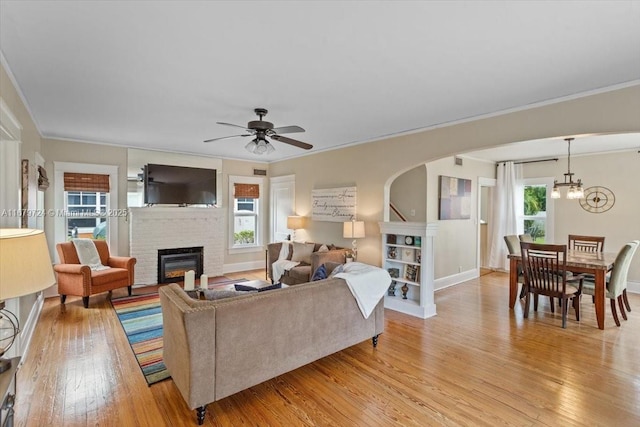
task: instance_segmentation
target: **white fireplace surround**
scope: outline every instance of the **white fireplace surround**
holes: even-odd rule
[[[224,249],[224,209],[215,208],[168,207],[153,206],[151,207],[130,208],[130,254],[138,260],[135,267],[135,285],[157,284],[157,265],[158,249],[164,249],[203,246],[203,265],[204,273],[210,277],[223,275]]]

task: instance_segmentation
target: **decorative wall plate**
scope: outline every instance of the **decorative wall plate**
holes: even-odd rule
[[[611,209],[615,202],[615,195],[610,189],[600,186],[595,186],[584,189],[584,198],[579,200],[581,207],[588,212],[595,213],[602,213]]]

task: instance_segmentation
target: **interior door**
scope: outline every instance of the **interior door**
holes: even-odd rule
[[[287,217],[291,215],[295,215],[295,175],[287,175],[289,176],[276,177],[270,178],[270,203],[271,209],[270,234],[270,238],[269,242],[273,242],[286,240],[291,231],[287,228]]]

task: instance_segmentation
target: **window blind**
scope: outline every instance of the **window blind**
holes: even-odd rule
[[[65,171],[64,176],[64,191],[91,191],[108,193],[110,189],[109,180],[109,175],[95,174],[69,173]]]
[[[259,184],[254,184],[234,183],[234,198],[238,199],[239,198],[245,198],[256,199],[260,197],[259,190]]]

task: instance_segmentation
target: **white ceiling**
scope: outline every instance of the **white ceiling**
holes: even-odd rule
[[[300,125],[307,132],[289,136],[315,145],[312,152],[368,141],[610,87],[640,83],[640,1],[421,2],[335,2],[91,1],[0,1],[0,46],[4,65],[12,75],[43,137],[48,137],[270,162],[309,153],[276,141],[274,154],[259,157],[243,150],[248,138],[233,138],[206,144],[201,141],[243,132],[216,124],[217,120],[245,126],[257,106],[269,109],[267,119],[277,126]],[[494,160],[513,159],[525,149],[521,146],[517,152],[493,154]],[[566,154],[566,144],[557,142],[558,151],[548,155]],[[536,147],[535,157],[543,156]]]

